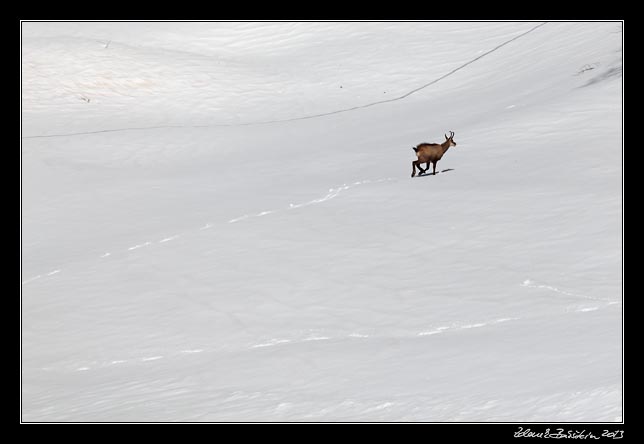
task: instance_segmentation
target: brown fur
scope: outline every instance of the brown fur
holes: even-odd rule
[[[417,156],[417,160],[412,162],[412,177],[416,176],[416,167],[418,167],[420,174],[424,174],[429,168],[429,163],[433,163],[433,174],[436,175],[436,164],[442,157],[449,148],[456,145],[453,139],[454,133],[450,131],[450,136],[445,135],[445,140],[442,144],[428,143],[422,143],[413,148]],[[424,170],[421,166],[422,163],[426,163],[426,167]]]

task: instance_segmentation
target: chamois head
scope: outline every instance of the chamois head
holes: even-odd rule
[[[450,131],[450,136],[445,135],[445,140],[449,142],[449,146],[455,146],[457,145],[455,141],[453,140],[454,134],[454,132],[452,131]]]

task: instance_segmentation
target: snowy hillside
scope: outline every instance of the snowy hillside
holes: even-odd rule
[[[40,23],[22,24],[22,419],[26,421],[622,421],[622,23]],[[457,143],[438,163],[437,174],[410,178],[414,144],[440,141],[451,130]]]

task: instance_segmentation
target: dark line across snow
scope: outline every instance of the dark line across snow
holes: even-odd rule
[[[460,70],[488,55],[500,49],[510,43],[532,32],[548,23],[549,22],[543,22],[524,32],[502,43],[482,54],[439,77],[398,97],[378,101],[343,109],[322,113],[292,118],[242,123],[224,124],[182,125],[167,125],[144,127],[133,127],[70,133],[27,136],[23,136],[22,139],[65,137],[96,134],[114,132],[144,130],[176,128],[195,128],[218,127],[231,127],[261,125],[296,121],[316,118],[343,113],[401,100],[438,82],[454,74]]]

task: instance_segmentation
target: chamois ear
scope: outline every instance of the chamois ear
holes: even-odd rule
[[[448,140],[449,140],[449,138],[445,133],[445,139]]]

